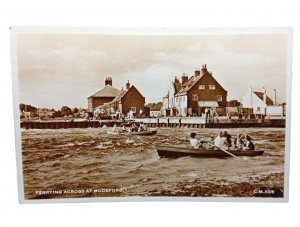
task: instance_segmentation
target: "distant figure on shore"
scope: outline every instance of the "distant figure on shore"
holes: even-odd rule
[[[123,123],[125,122],[125,115],[123,114],[121,114],[121,118]]]
[[[251,140],[250,136],[246,135],[244,144],[246,149],[249,150],[255,150],[255,148],[253,142]]]

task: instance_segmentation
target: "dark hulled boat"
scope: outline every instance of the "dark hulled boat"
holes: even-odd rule
[[[116,131],[108,130],[107,129],[107,133],[113,135],[137,135],[146,136],[153,135],[157,133],[157,129],[150,129],[146,131],[134,132],[122,132],[121,129]]]
[[[160,145],[156,147],[159,156],[164,157],[179,157],[183,156],[204,157],[230,157],[230,155],[224,151],[217,149],[208,149],[202,148],[196,149],[189,146]],[[254,156],[261,155],[265,152],[262,150],[230,150],[229,152],[234,155],[237,156]]]

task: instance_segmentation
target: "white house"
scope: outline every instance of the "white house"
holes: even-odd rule
[[[252,108],[254,114],[261,114],[266,115],[266,110],[268,106],[273,106],[274,104],[273,100],[267,96],[265,87],[264,89],[263,87],[261,92],[255,91],[253,91],[251,87],[249,87],[247,93],[243,96],[242,100],[242,104],[243,108]]]
[[[167,116],[172,115],[176,115],[178,114],[177,111],[179,103],[178,100],[175,99],[175,95],[178,93],[182,86],[182,84],[183,83],[187,81],[185,80],[189,77],[184,74],[183,73],[182,79],[182,83],[180,83],[179,79],[176,77],[175,78],[170,84],[167,95],[163,97],[163,102],[162,111],[163,115]],[[186,101],[187,103],[187,100]]]

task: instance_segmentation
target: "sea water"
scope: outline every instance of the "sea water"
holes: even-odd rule
[[[96,128],[89,128],[85,129],[42,129],[22,130],[22,155],[25,199],[96,197],[143,196],[221,196],[243,197],[256,196],[258,191],[265,197],[274,197],[275,190],[283,192],[284,186],[285,129],[271,128],[214,129],[170,128],[158,128],[157,134],[152,136],[108,135],[106,129]],[[234,137],[238,133],[249,134],[257,150],[265,150],[264,155],[252,157],[246,159],[229,157],[225,158],[196,158],[188,156],[176,158],[159,158],[156,149],[157,144],[184,145],[189,146],[189,136],[190,132],[196,132],[199,139],[207,139],[212,136],[216,136],[219,132],[225,130]]]

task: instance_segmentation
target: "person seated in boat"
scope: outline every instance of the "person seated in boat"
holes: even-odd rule
[[[223,132],[221,131],[214,140],[214,146],[220,148],[224,146],[225,138],[223,135]]]
[[[131,132],[138,132],[138,127],[134,122],[131,127]]]
[[[139,128],[139,132],[146,131],[147,131],[147,127],[143,124],[140,124]]]
[[[203,146],[203,142],[199,141],[196,137],[196,133],[191,133],[190,136],[190,143],[192,147],[196,149],[198,148],[202,148]]]
[[[236,138],[234,140],[234,148],[240,150],[244,149],[243,148],[243,135],[242,135],[238,133],[236,136]]]
[[[245,147],[245,150],[255,150],[255,148],[253,142],[252,143],[251,139],[249,135],[246,135],[244,143]]]
[[[206,144],[205,143],[205,148],[208,149],[214,149],[215,148],[214,144],[214,140],[215,140],[214,136],[211,136],[208,140]]]
[[[125,126],[124,124],[121,129],[123,133],[124,132],[128,132],[128,130]]]
[[[227,150],[231,149],[232,147],[231,135],[226,132],[228,131],[225,131],[223,135],[224,141],[224,148]]]

